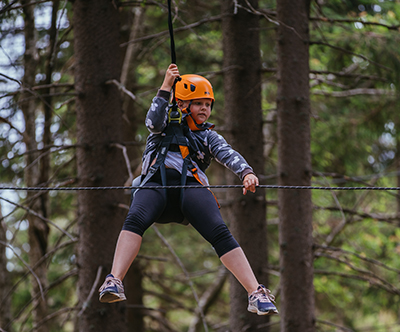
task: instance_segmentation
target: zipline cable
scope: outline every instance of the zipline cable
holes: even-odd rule
[[[226,189],[244,188],[244,185],[210,185],[206,186],[190,185],[169,185],[164,186],[160,185],[161,186],[147,186],[143,187],[137,186],[114,186],[92,187],[16,187],[8,186],[0,187],[0,191],[4,190],[27,191],[78,191],[111,190],[123,190],[146,189],[189,189],[204,188],[215,189],[219,188]],[[277,185],[258,185],[257,188],[274,189],[299,190],[319,190],[342,191],[362,190],[381,191],[399,191],[400,187],[340,187],[318,186],[299,186]]]

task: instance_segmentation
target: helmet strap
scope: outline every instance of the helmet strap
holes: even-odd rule
[[[193,127],[190,129],[195,130],[200,130],[202,129],[200,125],[198,124],[197,123],[193,117],[192,116],[190,112],[189,115],[191,119],[193,122],[194,126],[190,126]]]
[[[182,108],[181,110],[183,114],[184,112],[185,116],[185,117],[191,114],[191,110],[190,109],[192,102],[192,100],[190,100],[189,104],[186,108]]]
[[[188,126],[192,131],[203,130],[203,128],[198,124],[197,123],[193,117],[192,117],[190,108],[192,104],[192,100],[190,100],[188,107],[184,109],[182,109],[182,113],[184,113],[184,117],[186,118],[186,122],[188,125]]]
[[[192,104],[193,99],[192,101],[191,99],[187,108],[186,107],[188,114],[191,114],[191,112],[190,108]]]

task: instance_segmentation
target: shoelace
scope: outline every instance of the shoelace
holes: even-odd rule
[[[271,292],[270,290],[263,286],[259,286],[261,287],[255,291],[252,293],[251,293],[250,297],[256,297],[256,299],[258,299],[262,302],[268,302],[265,300],[268,300],[270,302],[275,302],[275,297]]]
[[[102,286],[100,287],[99,292],[103,291],[105,288],[109,286],[116,285],[121,288],[123,289],[123,286],[122,281],[117,278],[116,278],[108,277],[110,278],[106,278],[106,279]]]

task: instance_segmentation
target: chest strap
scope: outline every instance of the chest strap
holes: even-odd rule
[[[202,184],[197,173],[197,168],[194,166],[190,157],[190,153],[189,142],[184,133],[184,124],[182,121],[182,112],[177,108],[172,107],[169,112],[168,119],[168,124],[162,135],[164,136],[159,145],[156,151],[155,161],[153,165],[151,165],[144,179],[140,182],[140,188],[159,170],[161,175],[162,185],[166,185],[165,162],[166,156],[172,144],[179,147],[179,151],[183,160],[181,183],[182,185],[186,184],[186,180],[187,170],[191,171],[191,172],[197,181]]]
[[[183,164],[181,172],[181,185],[186,185],[187,171],[190,171],[195,179],[204,186],[197,172],[197,169],[190,156],[190,144],[194,144],[193,139],[190,134],[190,129],[185,127],[185,125],[182,121],[182,113],[177,107],[175,110],[173,105],[169,112],[168,120],[168,124],[165,130],[162,134],[164,136],[160,143],[156,153],[155,161],[153,165],[151,165],[146,175],[138,187],[143,187],[158,170],[160,170],[162,185],[166,187],[167,183],[165,165],[166,156],[172,143],[175,146],[179,146],[180,153],[183,160]],[[184,187],[181,190],[181,203],[183,197]],[[216,200],[219,207],[220,207],[217,199],[210,189],[210,191]],[[132,200],[135,193],[138,189],[136,189],[132,194]]]

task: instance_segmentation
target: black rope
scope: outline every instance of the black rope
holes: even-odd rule
[[[170,37],[170,45],[171,59],[171,63],[176,64],[176,55],[174,38],[173,29],[172,17],[171,0],[168,0],[168,25]],[[171,105],[172,110],[176,112],[177,110],[177,105],[175,97],[175,87],[177,82],[181,80],[181,78],[180,77],[175,79],[172,89],[172,94],[173,92],[172,99],[172,107]]]
[[[118,186],[96,187],[10,187],[0,187],[0,190],[33,191],[81,191],[104,190],[122,190],[145,189],[183,189],[181,188],[189,189],[206,188],[213,189],[222,188],[226,189],[239,188],[244,188],[244,185],[211,185],[207,186],[189,185],[164,186],[160,185],[161,186],[148,186],[144,187],[134,186]],[[275,189],[298,190],[329,190],[334,191],[368,190],[379,191],[400,190],[400,187],[340,187],[318,186],[295,186],[273,185],[260,185],[256,188]]]
[[[170,36],[170,40],[171,58],[171,63],[176,64],[176,56],[174,39],[173,32],[172,16],[171,11],[172,13],[171,6],[171,0],[168,0],[168,24]]]

